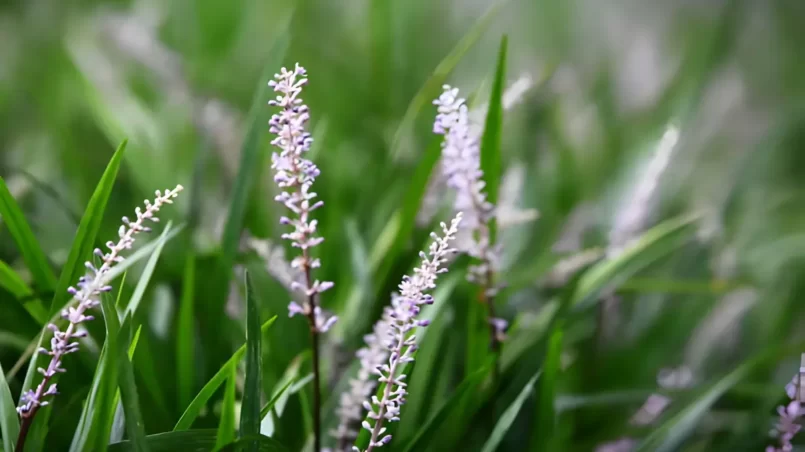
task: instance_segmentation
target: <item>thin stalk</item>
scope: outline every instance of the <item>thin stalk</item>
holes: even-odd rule
[[[320,381],[321,377],[319,359],[319,346],[318,329],[316,325],[315,309],[316,305],[315,295],[308,296],[308,302],[311,307],[309,314],[307,316],[310,330],[313,374],[313,406],[312,410],[314,437],[314,452],[320,452],[322,439],[321,436],[321,396]],[[311,281],[309,259],[307,250],[303,250],[306,283],[307,287],[311,287],[312,283]]]

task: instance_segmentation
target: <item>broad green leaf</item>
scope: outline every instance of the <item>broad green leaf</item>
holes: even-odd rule
[[[119,376],[119,393],[125,415],[125,419],[128,435],[131,445],[131,450],[138,452],[146,452],[150,450],[146,442],[143,415],[140,407],[133,366],[131,360],[139,333],[140,327],[134,337],[130,339],[131,323],[131,316],[126,316],[120,331],[117,352],[120,365]]]
[[[260,452],[286,452],[289,450],[276,440],[264,435],[255,434],[253,435],[246,436],[215,450],[218,452],[232,452],[248,450],[253,446],[255,451]]]
[[[480,161],[488,201],[493,205],[497,205],[500,180],[502,176],[502,164],[501,149],[503,118],[503,107],[502,100],[506,78],[506,66],[508,37],[504,35],[500,44],[496,72],[490,96],[489,106],[487,112],[483,134],[480,146]],[[490,228],[490,243],[496,243],[496,224],[493,218]]]
[[[211,397],[229,375],[230,369],[235,369],[246,352],[246,344],[243,344],[207,383],[196,396],[184,412],[172,431],[178,431],[189,430],[195,420],[199,415],[201,411]],[[276,315],[261,325],[261,334],[264,334],[276,319]]]
[[[236,423],[235,419],[236,413],[235,401],[237,372],[237,366],[230,366],[229,375],[227,379],[227,383],[225,389],[216,443],[216,450],[231,442],[235,439],[235,435]]]
[[[14,270],[0,259],[0,286],[6,290],[19,300],[23,300],[22,305],[37,322],[41,325],[45,325],[48,319],[48,314],[47,310],[39,299],[31,299],[35,293]]]
[[[481,37],[508,0],[496,0],[473,25],[454,47],[437,66],[433,72],[411,101],[394,136],[391,149],[392,158],[396,160],[400,158],[406,150],[403,145],[404,137],[411,132],[415,121],[419,113],[430,101],[438,96],[439,91],[449,75],[458,64],[464,56]]]
[[[172,227],[172,223],[168,222],[165,227],[158,240],[156,246],[147,262],[133,293],[123,313],[123,317],[130,316],[134,317],[152,277],[158,261]]]
[[[258,435],[260,431],[261,416],[260,415],[262,379],[262,337],[260,329],[260,309],[254,288],[247,270],[245,275],[246,295],[246,372],[241,409],[239,434],[241,438],[245,436]],[[253,451],[257,449],[256,444],[248,449]]]
[[[677,450],[684,441],[700,423],[702,419],[708,412],[715,402],[744,379],[761,369],[774,364],[784,357],[799,355],[805,347],[805,343],[800,342],[794,346],[774,347],[756,355],[742,364],[731,372],[717,380],[693,400],[665,420],[647,437],[640,444],[635,452],[663,452]]]
[[[675,250],[689,239],[694,231],[695,221],[700,217],[696,215],[686,215],[668,220],[648,230],[631,245],[615,256],[607,259],[595,265],[581,277],[571,303],[571,309],[580,309],[592,303],[602,290],[611,287],[616,287],[639,271]]]
[[[16,411],[16,407],[1,364],[0,365],[0,432],[3,438],[3,447],[5,451],[13,452],[15,448],[15,443],[17,439],[20,427],[19,421],[19,417]]]
[[[410,452],[427,449],[429,447],[434,447],[440,439],[447,424],[457,425],[459,421],[468,419],[480,403],[478,399],[480,386],[489,375],[492,369],[492,365],[488,364],[469,375],[456,389],[454,393],[420,430],[414,439],[404,447],[404,452]]]
[[[149,435],[145,438],[149,449],[153,452],[174,452],[178,451],[197,452],[208,452],[214,449],[216,443],[217,431],[214,429],[199,429],[193,430],[176,431]],[[132,442],[127,440],[109,445],[108,452],[127,452],[131,450]]]
[[[481,452],[495,452],[508,431],[516,419],[522,407],[526,400],[531,394],[535,383],[540,374],[538,373],[525,385],[523,389],[517,397],[502,414],[496,424],[489,438],[485,443]]]
[[[556,394],[556,382],[560,369],[563,340],[563,322],[561,321],[555,326],[548,342],[548,348],[543,367],[543,372],[540,379],[539,392],[537,396],[536,423],[531,441],[531,451],[551,451],[556,449],[556,436],[557,416],[555,404]]]
[[[195,330],[194,324],[195,308],[195,290],[196,256],[192,250],[188,250],[185,262],[180,303],[177,326],[176,339],[177,392],[178,406],[185,407],[190,403],[195,385],[195,350],[194,346]]]
[[[0,176],[0,216],[8,229],[33,277],[38,290],[47,292],[53,290],[57,282],[56,277],[44,252],[39,245],[30,226],[26,220],[21,209],[9,191],[4,179]]]

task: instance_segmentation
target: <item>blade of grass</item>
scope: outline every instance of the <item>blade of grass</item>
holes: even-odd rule
[[[19,300],[22,299],[27,299],[34,296],[34,292],[14,270],[0,259],[0,286],[6,290]],[[47,322],[48,316],[47,310],[38,298],[22,302],[23,306],[28,312],[41,326]]]
[[[561,320],[554,328],[549,339],[547,352],[543,366],[543,371],[540,381],[536,412],[536,424],[531,441],[531,450],[538,451],[551,451],[556,449],[556,433],[557,417],[555,404],[556,392],[556,382],[560,370],[561,356],[563,344],[563,329]]]
[[[52,291],[56,285],[57,279],[44,252],[39,245],[30,226],[26,220],[21,209],[11,194],[3,178],[0,176],[0,216],[6,225],[26,264],[32,275],[37,288],[41,291]]]
[[[502,139],[503,115],[503,108],[502,99],[505,85],[508,37],[504,35],[501,40],[495,77],[490,96],[489,106],[485,120],[485,124],[480,146],[480,158],[488,201],[493,205],[497,205],[499,188],[502,171],[501,143]],[[493,217],[490,227],[490,243],[494,244],[496,237],[496,223]]]
[[[208,452],[214,448],[216,443],[217,431],[214,429],[200,429],[196,430],[190,430],[169,432],[150,435],[146,436],[146,441],[151,452],[173,452],[177,451],[198,452]],[[132,442],[127,440],[109,445],[108,452],[127,452],[131,450]]]
[[[525,386],[517,397],[503,413],[497,422],[490,436],[484,445],[481,452],[495,452],[508,431],[516,419],[523,405],[532,392],[536,381],[539,376],[538,372]]]
[[[235,438],[235,399],[237,370],[237,366],[230,366],[229,373],[225,390],[221,414],[216,441],[216,450],[232,442]]]
[[[262,336],[260,332],[260,314],[259,303],[247,270],[245,274],[246,296],[246,343],[247,347],[246,356],[246,374],[241,407],[240,426],[240,437],[259,434],[261,418],[260,414],[262,379]],[[257,450],[257,442],[248,448],[251,452]]]
[[[469,50],[480,38],[508,0],[496,0],[458,42],[455,46],[436,67],[433,73],[426,81],[411,101],[396,132],[392,142],[391,153],[393,159],[398,160],[404,152],[403,139],[412,129],[416,118],[422,108],[435,98],[448,76]]]
[[[150,450],[147,445],[143,417],[140,407],[133,368],[131,359],[140,329],[138,328],[135,338],[130,339],[131,329],[131,317],[127,316],[120,331],[117,353],[120,364],[119,380],[120,396],[125,416],[127,431],[131,445],[130,449],[139,452],[146,452]]]
[[[634,243],[615,257],[607,259],[595,265],[587,271],[579,281],[578,287],[571,301],[571,309],[580,309],[594,302],[600,292],[610,287],[615,287],[657,260],[678,248],[682,244],[689,239],[694,230],[695,222],[699,217],[698,215],[686,215],[668,220],[652,228],[646,232]]]
[[[232,356],[207,383],[196,396],[184,412],[172,431],[179,431],[188,430],[210,398],[228,376],[231,368],[235,368],[246,352],[246,344],[243,344]],[[261,334],[264,334],[276,319],[276,315],[261,325]]]
[[[18,415],[16,411],[16,407],[1,364],[0,365],[0,433],[3,439],[3,447],[5,451],[13,452],[15,447],[15,442],[20,428]]]

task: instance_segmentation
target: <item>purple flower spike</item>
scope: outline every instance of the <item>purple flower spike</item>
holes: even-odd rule
[[[92,262],[86,262],[87,274],[79,278],[77,287],[70,287],[66,290],[72,295],[72,303],[62,310],[61,316],[69,323],[63,332],[56,324],[48,324],[47,328],[53,332],[53,337],[50,342],[50,350],[41,348],[38,353],[50,355],[51,360],[47,367],[36,369],[43,375],[43,379],[35,389],[26,391],[22,396],[17,411],[25,422],[30,422],[39,407],[49,404],[43,398],[59,394],[56,383],[50,383],[52,376],[66,371],[62,366],[63,356],[79,351],[79,344],[75,339],[86,336],[86,331],[78,329],[80,324],[94,319],[94,317],[86,314],[88,310],[99,305],[99,299],[102,293],[111,290],[105,280],[107,275],[114,265],[123,260],[121,252],[131,248],[136,234],[148,230],[144,225],[145,221],[158,221],[156,214],[163,205],[172,203],[184,187],[178,185],[175,189],[157,192],[157,196],[153,202],[146,200],[146,210],[136,208],[136,221],[130,221],[124,217],[125,226],[121,226],[118,233],[119,242],[107,241],[108,253],[97,249],[93,253],[101,259],[103,265],[96,267]]]
[[[269,120],[270,132],[277,136],[270,142],[281,151],[272,155],[272,168],[275,172],[274,180],[278,187],[283,190],[275,199],[286,207],[293,215],[280,217],[280,224],[292,226],[291,232],[283,234],[282,238],[291,241],[293,247],[301,249],[302,255],[292,261],[292,267],[301,269],[305,277],[304,283],[297,282],[293,289],[305,297],[301,306],[293,302],[289,307],[289,315],[300,313],[307,316],[313,329],[317,332],[324,332],[332,326],[337,318],[330,316],[319,319],[320,311],[317,311],[315,296],[332,287],[332,282],[311,282],[310,270],[319,266],[319,261],[309,256],[309,250],[322,242],[323,238],[317,236],[317,221],[310,219],[310,214],[323,205],[322,201],[316,200],[317,194],[311,191],[312,185],[321,172],[314,163],[303,156],[311,147],[314,138],[304,129],[310,117],[308,108],[300,97],[303,88],[308,82],[304,68],[296,64],[292,72],[283,67],[279,74],[275,74],[275,79],[268,83],[278,95],[274,100],[269,101],[269,105],[282,108]]]

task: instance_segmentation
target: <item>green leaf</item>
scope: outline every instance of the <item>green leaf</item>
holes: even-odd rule
[[[274,415],[278,418],[282,415],[289,397],[297,391],[301,389],[304,378],[300,380],[298,377],[301,366],[312,355],[309,349],[299,354],[293,359],[284,372],[282,377],[279,381],[280,389],[274,391],[271,399],[266,406],[261,409],[260,415],[262,422],[261,421],[260,433],[267,436],[272,436],[274,433]],[[312,380],[312,374],[309,375]]]
[[[77,281],[85,272],[84,262],[91,256],[103,218],[105,209],[110,197],[111,192],[120,167],[127,142],[124,140],[116,150],[94,192],[83,215],[77,231],[69,254],[55,289],[55,294],[50,307],[50,314],[60,311],[70,298],[67,289]]]
[[[210,398],[229,375],[230,371],[235,368],[246,352],[246,344],[243,344],[207,383],[196,396],[187,408],[172,431],[179,431],[188,430]],[[276,319],[276,315],[261,325],[261,334],[264,334]]]
[[[15,442],[18,436],[20,427],[18,415],[16,411],[16,407],[1,364],[0,365],[0,434],[2,434],[4,451],[12,452],[15,448]]]
[[[276,440],[264,435],[254,434],[242,438],[226,445],[221,448],[216,450],[216,452],[231,452],[247,450],[254,444],[255,449],[250,449],[260,452],[287,452],[288,449]]]
[[[245,274],[246,296],[246,372],[241,410],[239,437],[259,435],[261,419],[260,413],[262,380],[262,336],[260,330],[260,314],[259,303],[247,270]],[[257,449],[256,442],[253,447],[248,448],[253,451]]]
[[[19,300],[28,300],[21,302],[23,306],[36,321],[41,325],[45,325],[48,320],[48,313],[41,300],[37,299],[31,300],[30,298],[34,295],[33,291],[17,273],[9,266],[0,259],[0,286],[6,290]]]
[[[149,449],[153,452],[173,452],[177,451],[198,452],[208,452],[214,448],[216,443],[217,431],[214,429],[201,429],[197,430],[192,430],[176,431],[156,434],[147,436],[146,440]],[[131,450],[132,442],[128,440],[109,445],[108,452],[127,452]]]
[[[488,201],[493,205],[497,205],[499,188],[502,171],[501,143],[502,139],[503,115],[503,106],[502,101],[506,76],[506,65],[508,37],[504,35],[500,44],[496,72],[492,89],[480,146],[480,158]],[[493,218],[490,228],[490,243],[494,244],[496,237],[496,223]]]
[[[446,425],[450,424],[455,427],[461,425],[459,419],[467,419],[478,405],[479,387],[489,375],[493,365],[488,364],[471,374],[458,386],[453,394],[436,413],[422,428],[413,440],[404,447],[405,452],[425,450],[436,445],[440,438]]]
[[[21,209],[11,194],[3,178],[0,176],[0,214],[20,252],[26,264],[32,275],[38,289],[44,292],[52,291],[56,285],[56,277],[44,252],[39,245],[30,226],[26,220]]]
[[[264,418],[283,396],[296,380],[294,379],[290,379],[282,386],[276,392],[268,402],[261,408],[260,413],[260,419]]]
[[[131,360],[139,333],[139,328],[134,338],[130,340],[131,322],[131,317],[127,316],[121,327],[117,350],[120,367],[119,380],[120,394],[124,411],[127,430],[132,449],[137,452],[147,452],[151,449],[147,446],[143,416],[140,407],[133,366]]]
[[[642,441],[635,452],[663,452],[677,450],[682,443],[700,423],[715,402],[736,385],[749,376],[763,368],[774,364],[784,357],[799,355],[805,347],[805,342],[784,347],[774,347],[756,355],[731,372],[717,380],[683,408],[668,418],[647,437]]]
[[[485,443],[481,452],[495,452],[508,431],[516,419],[525,401],[532,393],[535,382],[539,376],[539,372],[531,378],[517,397],[503,413],[497,422],[489,438]]]
[[[142,274],[128,303],[124,310],[123,317],[129,316],[134,317],[138,308],[152,277],[158,261],[172,227],[172,223],[168,222],[165,227],[158,240],[155,248],[146,264]]]
[[[571,301],[571,309],[580,309],[587,306],[597,298],[601,291],[611,287],[616,287],[641,270],[675,250],[689,239],[694,231],[695,221],[700,217],[696,215],[686,215],[668,220],[652,228],[646,232],[634,243],[612,258],[607,259],[595,265],[583,275],[579,281],[576,291]]]
[[[411,101],[397,130],[393,139],[391,150],[392,159],[398,160],[406,148],[403,144],[404,138],[410,132],[419,113],[425,105],[429,104],[431,100],[437,97],[440,89],[449,75],[465,55],[480,38],[508,0],[499,0],[492,4],[459,41],[455,46],[436,67],[433,72]]]
[[[536,424],[531,441],[531,450],[538,451],[551,451],[556,449],[556,427],[558,423],[555,404],[556,394],[556,382],[560,369],[563,340],[563,323],[561,320],[554,328],[549,339],[547,352],[543,366],[543,373],[540,379],[539,392],[537,399]]]
[[[195,301],[196,257],[191,248],[186,255],[182,285],[182,293],[178,317],[176,339],[177,390],[178,406],[183,407],[190,403],[195,383],[195,353],[194,342],[195,334],[194,321]]]
[[[216,442],[216,450],[231,442],[235,439],[235,405],[237,366],[230,366],[230,372],[228,377],[224,395],[220,420],[218,428],[218,434]]]

